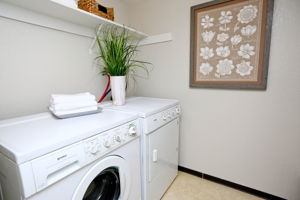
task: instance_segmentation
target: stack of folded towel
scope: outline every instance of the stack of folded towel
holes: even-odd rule
[[[50,107],[49,108],[55,115],[59,116],[63,115],[74,114],[92,111],[96,111],[98,109],[96,100],[95,96],[89,93],[78,93],[80,94],[68,95],[63,95],[55,94],[51,95],[50,103]]]

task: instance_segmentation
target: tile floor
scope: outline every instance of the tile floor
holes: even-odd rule
[[[262,200],[262,199],[240,191],[218,184],[186,173],[180,172],[161,200]]]

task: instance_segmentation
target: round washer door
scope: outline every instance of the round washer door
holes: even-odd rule
[[[77,187],[72,200],[117,200],[121,199],[123,200],[127,200],[129,193],[131,180],[130,179],[130,172],[125,160],[118,156],[108,156],[97,163],[88,171],[81,181]]]

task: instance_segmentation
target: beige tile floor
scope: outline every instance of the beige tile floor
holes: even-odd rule
[[[206,180],[180,171],[177,177],[167,191],[161,200],[261,200],[263,199],[248,194],[228,187]]]

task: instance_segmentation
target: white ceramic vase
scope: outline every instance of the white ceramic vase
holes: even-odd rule
[[[113,104],[116,105],[120,106],[125,104],[125,100],[126,92],[125,93],[126,85],[126,76],[111,76],[111,90],[112,94]]]

